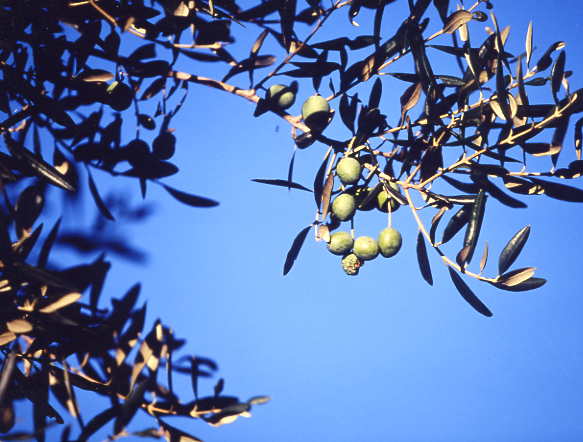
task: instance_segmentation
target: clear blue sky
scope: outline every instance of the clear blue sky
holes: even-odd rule
[[[147,198],[156,202],[157,212],[146,224],[123,227],[134,243],[150,253],[146,266],[115,262],[106,290],[118,296],[136,281],[143,282],[142,301],[147,300],[149,323],[159,317],[174,328],[176,335],[188,338],[187,351],[215,359],[226,382],[225,392],[245,399],[258,393],[272,396],[270,404],[254,407],[252,417],[215,429],[200,421],[183,421],[184,427],[206,441],[333,442],[378,441],[583,441],[583,349],[582,250],[580,228],[582,206],[541,197],[523,198],[530,208],[514,211],[490,200],[480,241],[487,240],[492,253],[487,272],[494,274],[497,253],[518,229],[531,223],[532,235],[516,266],[537,266],[537,275],[550,280],[541,290],[523,293],[504,292],[473,281],[467,281],[495,315],[488,319],[474,312],[457,293],[437,255],[429,251],[435,280],[433,289],[421,279],[415,255],[416,226],[408,209],[400,209],[393,220],[404,236],[403,250],[396,258],[368,263],[357,278],[344,276],[337,259],[309,237],[291,274],[282,277],[283,260],[295,234],[312,221],[315,211],[312,194],[252,183],[251,178],[285,178],[293,146],[286,123],[272,115],[253,118],[251,105],[240,98],[193,85],[188,103],[173,123],[178,139],[176,162],[182,171],[165,182],[179,188],[219,200],[219,208],[193,209],[178,204],[155,185]],[[493,1],[500,26],[512,25],[508,50],[520,54],[529,20],[534,21],[535,59],[555,40],[567,41],[567,68],[575,71],[570,80],[572,91],[583,86],[582,8],[579,1]],[[296,155],[296,180],[310,187],[326,147],[316,144]],[[398,120],[398,98],[404,84],[385,76],[382,108],[393,124]],[[390,7],[384,23],[387,35],[404,17],[401,3]],[[370,216],[360,228],[362,233],[373,235],[385,225],[383,216]],[[345,11],[329,33],[344,35],[350,32]],[[113,187],[125,189],[138,200],[137,183],[119,179]],[[313,90],[302,84],[294,114]],[[372,31],[369,12],[363,11],[358,21]],[[475,36],[483,39],[483,23],[471,23]],[[185,378],[182,397],[189,398],[191,385]],[[213,381],[203,384],[203,392],[212,393]],[[409,65],[395,65],[394,72],[407,71]],[[232,80],[247,86],[245,74]],[[430,31],[437,30],[437,21],[431,21]],[[569,134],[566,145],[572,150],[572,138]]]

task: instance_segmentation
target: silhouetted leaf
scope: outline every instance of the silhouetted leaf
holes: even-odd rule
[[[87,172],[88,176],[89,188],[97,207],[102,215],[106,218],[112,221],[115,221],[115,219],[105,204],[100,195],[92,176],[89,170]]]
[[[4,138],[7,146],[11,153],[17,158],[25,162],[39,177],[47,179],[49,182],[69,191],[76,191],[73,185],[67,181],[66,177],[49,164],[39,157],[38,158],[32,153],[12,140],[9,135],[5,134]]]
[[[530,180],[539,185],[544,191],[544,193],[550,197],[560,200],[571,202],[583,202],[583,190],[573,187],[558,183],[547,181],[532,177],[529,177]]]
[[[421,274],[422,274],[423,278],[429,285],[433,285],[433,280],[430,265],[428,258],[427,253],[425,242],[423,235],[419,230],[417,238],[417,245],[416,249],[417,253],[417,258]]]
[[[452,280],[455,286],[458,291],[467,302],[478,312],[485,316],[489,317],[493,316],[491,312],[479,299],[471,290],[458,273],[452,268],[448,266],[449,273]]]
[[[165,190],[173,197],[180,202],[193,207],[213,207],[218,205],[219,203],[211,199],[187,193],[176,189],[164,184],[162,184]]]
[[[284,265],[283,274],[286,275],[292,268],[294,263],[297,258],[308,233],[312,226],[310,225],[301,230],[295,238],[289,251],[288,251]]]
[[[468,205],[465,205],[459,209],[450,219],[444,230],[442,239],[441,243],[446,243],[456,235],[468,222],[470,218],[472,210],[472,206]]]
[[[313,191],[300,184],[286,180],[278,179],[252,179],[251,181],[259,183],[277,186],[297,189],[311,192]]]

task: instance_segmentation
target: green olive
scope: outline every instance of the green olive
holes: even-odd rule
[[[357,182],[360,178],[362,168],[360,162],[356,158],[350,157],[343,157],[338,163],[336,167],[336,172],[339,178],[343,184],[353,184]]]
[[[302,117],[305,123],[310,129],[317,130],[322,130],[328,123],[330,112],[330,107],[328,101],[323,97],[319,95],[312,95],[303,103],[302,110]]]
[[[402,246],[402,237],[399,231],[394,228],[384,228],[379,234],[378,239],[378,243],[380,251],[383,257],[389,258],[397,254]]]
[[[354,215],[356,208],[355,200],[354,196],[347,193],[342,193],[335,198],[332,204],[332,212],[339,220],[344,221],[350,219]]]
[[[361,236],[356,238],[354,242],[353,251],[356,256],[365,261],[374,259],[378,256],[379,252],[379,246],[376,240],[368,236]]]
[[[394,198],[388,194],[386,190],[382,190],[377,196],[377,206],[381,211],[386,212],[388,211],[388,201],[390,201],[390,207],[392,212],[396,211],[400,206],[399,202]],[[397,184],[393,182],[389,183],[390,188],[399,193],[399,188]]]
[[[328,244],[328,250],[332,253],[338,255],[345,255],[351,251],[353,246],[353,239],[350,233],[345,231],[340,231],[334,233],[330,235],[330,240]]]
[[[266,94],[266,99],[271,105],[276,107],[282,110],[288,109],[294,104],[295,100],[295,94],[287,86],[279,84],[274,85],[270,86]]]

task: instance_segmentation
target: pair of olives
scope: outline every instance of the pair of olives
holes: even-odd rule
[[[319,95],[312,95],[302,104],[302,117],[306,125],[313,130],[322,130],[328,123],[330,112],[330,107],[328,101],[323,97]],[[265,99],[269,105],[279,110],[285,110],[291,107],[295,102],[295,89],[281,84],[276,84],[269,87],[267,91]]]
[[[375,189],[368,187],[361,187],[352,192],[343,192],[334,199],[332,203],[332,214],[341,221],[345,221],[350,219],[354,216],[356,209],[363,210],[371,210],[375,202],[373,198],[369,203],[364,204],[369,193]],[[383,189],[376,195],[376,207],[383,212],[388,212],[390,204],[391,213],[395,211],[401,206],[396,200]],[[390,186],[393,190],[398,191],[398,185],[395,183],[390,183]]]
[[[360,236],[354,239],[350,233],[345,231],[336,232],[330,235],[330,240],[328,244],[328,249],[331,253],[344,256],[342,263],[345,272],[350,275],[357,274],[359,269],[365,261],[373,260],[380,254],[386,258],[390,258],[398,253],[402,244],[402,238],[400,232],[394,228],[390,227],[382,230],[379,234],[377,239],[367,236]]]

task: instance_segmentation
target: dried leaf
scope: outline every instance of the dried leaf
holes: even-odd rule
[[[445,25],[443,29],[444,33],[450,33],[450,34],[454,32],[463,25],[471,21],[473,17],[471,12],[464,10],[458,10],[449,16],[446,21]]]
[[[527,267],[508,272],[498,277],[496,283],[510,287],[515,286],[524,282],[529,279],[534,275],[536,267]]]
[[[21,319],[17,319],[6,322],[6,327],[9,331],[13,333],[20,334],[27,333],[33,330],[32,324],[28,321]]]
[[[74,303],[82,297],[81,293],[73,292],[65,295],[60,298],[56,301],[40,309],[39,308],[39,312],[49,314],[59,310],[69,305]]]
[[[527,66],[529,66],[532,54],[533,44],[533,25],[531,20],[529,24],[527,31],[525,44],[526,50],[526,60]]]

